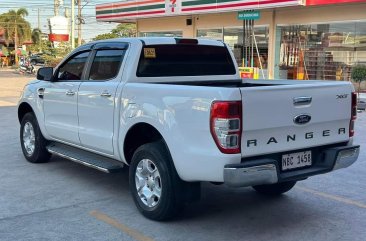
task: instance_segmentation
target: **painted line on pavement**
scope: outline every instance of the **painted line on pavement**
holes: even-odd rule
[[[18,105],[16,103],[8,102],[9,101],[4,101],[0,100],[0,107],[5,107],[14,106]]]
[[[297,186],[296,189],[313,194],[319,196],[336,201],[344,203],[350,205],[356,206],[362,208],[366,208],[366,204],[349,199],[342,197],[325,193],[318,191],[302,187]]]
[[[141,241],[153,241],[155,240],[142,234],[136,230],[132,229],[125,225],[112,218],[106,214],[98,211],[96,210],[94,210],[89,213],[89,214],[97,219],[106,223],[122,231],[123,232],[136,240]]]

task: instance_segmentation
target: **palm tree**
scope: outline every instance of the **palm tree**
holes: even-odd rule
[[[4,28],[5,30],[5,41],[7,42],[7,46],[11,40],[14,44],[15,53],[15,57],[16,65],[18,62],[18,58],[17,51],[19,43],[24,41],[25,39],[29,39],[31,30],[30,23],[24,19],[28,15],[28,11],[24,8],[20,8],[17,10],[10,10],[6,13],[0,15],[0,27]]]
[[[31,37],[33,44],[37,45],[39,50],[41,50],[41,39],[42,31],[38,28],[36,28],[32,30]]]

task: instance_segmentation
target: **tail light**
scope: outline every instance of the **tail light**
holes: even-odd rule
[[[352,92],[351,109],[351,117],[349,129],[349,137],[353,137],[354,135],[354,124],[357,117],[357,94],[354,92]]]
[[[211,106],[210,125],[211,133],[216,144],[222,153],[229,154],[235,154],[241,152],[240,146],[242,130],[242,101],[214,101]]]

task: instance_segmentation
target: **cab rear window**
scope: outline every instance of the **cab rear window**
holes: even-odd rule
[[[136,75],[139,77],[155,77],[178,76],[193,76],[216,75],[232,75],[236,73],[236,70],[230,54],[226,47],[191,44],[176,44],[172,45],[152,45],[144,46],[141,53]]]

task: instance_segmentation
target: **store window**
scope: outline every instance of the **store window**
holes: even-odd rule
[[[219,40],[223,41],[223,29],[221,28],[219,29],[203,29],[197,30],[197,38],[203,38]]]
[[[207,38],[211,39],[222,40],[230,47],[234,54],[238,66],[242,66],[243,62],[243,27],[224,27],[226,28],[201,29],[197,31],[197,37],[202,38]],[[263,68],[264,76],[260,77],[267,78],[268,52],[268,35],[269,31],[268,27],[264,26],[255,26],[254,31],[256,46],[254,43],[253,50],[253,67]],[[251,63],[248,64],[251,65]]]
[[[183,32],[181,31],[163,31],[161,32],[139,32],[139,37],[181,37],[183,36]]]
[[[277,26],[277,33],[279,36],[276,49],[275,77],[283,79],[299,79],[338,80],[349,81],[352,66],[358,63],[366,63],[366,22],[346,22],[344,23],[333,23],[304,25],[286,26]]]
[[[255,41],[253,41],[253,50],[249,50],[254,53],[253,54],[253,67],[263,68],[265,74],[264,78],[267,78],[268,53],[268,34],[269,32],[268,27],[262,26],[255,26],[254,31]],[[234,55],[239,66],[243,65],[243,27],[233,27],[231,28],[224,28],[224,42],[231,48],[234,53]],[[249,63],[250,66],[252,63]]]

